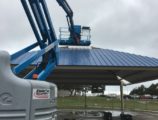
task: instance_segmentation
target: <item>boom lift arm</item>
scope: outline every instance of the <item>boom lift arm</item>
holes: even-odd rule
[[[14,73],[14,74],[18,75],[20,73],[26,68],[33,62],[39,58],[42,57],[42,62],[41,62],[31,71],[23,78],[29,79],[33,79],[32,78],[36,73],[36,79],[41,80],[45,80],[53,70],[56,66],[58,61],[58,42],[59,42],[60,45],[73,45],[88,46],[91,44],[89,40],[90,40],[90,37],[86,37],[88,38],[85,40],[80,39],[82,38],[81,32],[84,30],[90,30],[90,28],[88,27],[82,27],[81,31],[81,26],[77,25],[74,25],[73,16],[73,12],[68,4],[66,0],[57,0],[57,1],[62,8],[63,8],[67,15],[67,19],[69,28],[70,35],[67,41],[61,39],[58,41],[55,32],[51,18],[49,14],[49,11],[47,7],[46,0],[21,0],[24,9],[31,26],[37,40],[37,42],[17,52],[11,56],[11,60],[13,60],[19,57],[35,48],[39,46],[41,50],[40,50],[35,54],[21,63],[16,66],[15,65],[12,69]]]
[[[57,0],[58,4],[63,8],[67,15],[66,17],[67,17],[68,26],[71,32],[73,33],[74,31],[74,25],[73,16],[73,12],[66,0]]]
[[[37,75],[35,79],[41,80],[45,80],[54,69],[56,67],[58,60],[58,43],[54,29],[49,13],[46,2],[45,0],[21,0],[21,2],[31,26],[35,36],[37,40],[37,42],[17,52],[11,56],[11,59],[12,61],[17,58],[30,51],[36,47],[40,46],[40,50],[35,54],[28,58],[26,58],[26,60],[16,66],[15,65],[12,69],[14,73],[14,74],[18,75],[20,73],[25,69],[32,63],[41,57],[42,57],[42,62],[41,62],[24,77],[26,79],[32,79],[35,74]]]
[[[90,33],[89,30],[90,32],[90,27],[82,27],[82,30],[80,25],[74,25],[73,14],[73,12],[68,3],[66,0],[57,0],[58,3],[63,9],[66,13],[67,14],[66,16],[68,25],[68,29],[70,33],[70,35],[69,40],[65,41],[66,40],[62,40],[62,38],[60,38],[59,43],[61,45],[72,45],[85,46],[89,46],[91,44],[90,39],[89,35],[87,38],[89,38],[85,40],[81,40],[81,35],[82,37],[81,32],[84,31],[88,31],[88,33]]]

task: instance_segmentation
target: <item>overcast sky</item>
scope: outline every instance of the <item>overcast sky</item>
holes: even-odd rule
[[[74,19],[76,24],[82,24],[80,25],[90,26],[92,29],[92,40],[93,46],[102,48],[111,49],[127,52],[149,56],[156,57],[158,58],[158,0],[67,0],[72,8],[74,12]],[[36,41],[32,31],[29,23],[22,7],[20,0],[0,0],[0,49],[6,50],[13,53],[30,44]],[[59,7],[55,0],[47,0],[50,12],[57,35],[59,34],[58,29],[63,26],[67,25],[64,11]]]

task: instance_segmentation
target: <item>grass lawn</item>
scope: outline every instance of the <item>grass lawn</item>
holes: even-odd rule
[[[87,108],[90,109],[96,108],[101,109],[105,108],[114,109],[119,109],[120,107],[120,100],[118,99],[111,99],[103,97],[87,97]],[[125,100],[125,109],[136,110],[147,110],[158,111],[158,100]],[[74,96],[76,97],[59,97],[58,100],[58,108],[61,109],[81,109],[85,108],[85,97],[78,97]]]

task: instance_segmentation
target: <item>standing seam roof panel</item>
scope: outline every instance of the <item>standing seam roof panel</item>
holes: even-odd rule
[[[90,58],[90,51],[88,50],[89,51],[85,50],[84,49],[84,53],[87,53],[83,55],[85,56],[84,57],[88,59],[86,60],[88,64],[88,66],[92,65],[92,62]]]
[[[131,59],[130,55],[129,55],[125,53],[125,54],[122,52],[120,52],[120,54],[123,58],[124,56],[124,59],[128,62],[128,66],[137,66],[135,67],[139,66],[143,66],[142,65],[139,61],[134,58],[133,59],[134,55]]]
[[[113,57],[113,55],[112,57],[109,51],[105,51],[104,55],[106,52],[106,55],[110,60],[112,64],[112,66],[119,66],[117,62]]]
[[[129,65],[128,61],[125,60],[121,55],[120,53],[119,57],[116,52],[117,51],[113,51],[113,55],[115,55],[116,59],[120,62],[122,66],[128,66]]]
[[[95,54],[98,54],[96,56],[100,63],[102,65],[106,64],[106,62],[105,64],[102,58],[102,54],[100,54],[100,51],[99,53],[97,48],[95,51]]]
[[[129,54],[126,55],[131,59],[133,59],[138,62],[138,66],[151,66],[149,64],[151,63],[147,64],[146,63],[146,62],[138,56],[134,55],[131,57],[131,55]]]
[[[158,60],[157,62],[155,58],[152,58],[152,59],[148,57],[144,57],[145,60],[149,61],[150,64],[151,62],[151,66],[154,66],[158,64]]]
[[[91,65],[96,65],[97,64],[94,58],[93,57],[92,52],[94,51],[90,51],[91,61],[92,59],[94,64]]]
[[[103,65],[112,66],[112,64],[110,60],[107,55],[105,55],[103,50],[100,50],[100,54],[102,54],[102,59],[104,60],[105,64]]]
[[[93,54],[91,54],[96,64],[96,66],[99,66],[100,64],[100,62],[96,56],[94,52],[94,51],[93,49],[91,53]]]
[[[91,66],[95,64],[91,54],[91,51],[89,49],[89,55],[88,59],[90,63],[90,67]]]
[[[59,64],[57,65],[74,66],[100,66],[104,67],[105,66],[110,67],[108,66],[115,67],[158,67],[158,59],[154,58],[146,57],[138,55],[131,54],[127,53],[104,49],[85,49],[71,48],[73,49],[67,48],[60,48],[59,59]],[[19,64],[32,56],[38,52],[36,51],[37,52],[33,52],[27,53],[20,57],[12,61],[11,60],[12,64]],[[41,58],[40,58],[31,63],[34,65],[41,61]]]
[[[124,64],[125,62],[124,58],[123,60],[122,58],[120,62],[119,59],[121,58],[120,55],[116,55],[115,52],[111,51],[107,51],[109,52],[109,56],[112,58],[113,58],[115,64],[115,61],[117,65],[115,66],[127,66]]]

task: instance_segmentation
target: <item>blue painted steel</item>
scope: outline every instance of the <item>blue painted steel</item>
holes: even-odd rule
[[[55,69],[56,65],[56,63],[51,63],[53,62],[49,63],[43,71],[39,74],[38,79],[39,80],[45,80],[51,72]]]
[[[121,52],[105,49],[92,49],[66,48],[60,48],[59,57],[59,61],[58,65],[61,66],[89,66],[114,67],[158,67],[158,59],[149,57],[132,54]],[[13,64],[17,64],[21,62],[19,61],[24,61],[24,59],[20,58],[22,59],[19,59],[12,61]],[[31,55],[29,54],[25,56],[28,57]],[[37,63],[33,63],[36,64],[38,64]]]
[[[47,8],[45,0],[41,0],[41,5],[42,3],[43,10],[45,14],[46,19],[48,23],[49,28],[49,32],[51,36],[52,40],[52,42],[56,41],[57,39],[54,28],[52,23],[51,18],[48,12],[48,8]]]
[[[79,44],[76,45],[73,41],[72,39],[65,40],[61,40],[60,38],[59,43],[61,45],[66,45],[70,46],[68,45],[75,46],[88,46],[92,43],[88,40],[80,40]]]
[[[47,38],[50,45],[52,43],[52,39],[49,33],[49,28],[47,26],[46,21],[44,17],[45,17],[43,13],[44,11],[42,9],[41,5],[44,6],[42,5],[44,4],[40,4],[42,3],[37,0],[31,0],[35,2],[34,4],[36,5],[36,7],[34,6],[33,7],[37,8],[37,11],[34,11],[38,13],[36,13],[37,15],[37,17],[41,22],[44,28],[44,30],[42,34],[44,35],[45,38],[46,36],[46,40]],[[46,4],[45,3],[45,5],[46,5]],[[38,15],[39,15],[39,16],[38,17]]]
[[[58,62],[58,43],[55,32],[49,13],[45,0],[21,0],[21,2],[31,26],[37,40],[37,43],[34,44],[29,46],[29,47],[23,49],[16,53],[12,55],[11,59],[13,62],[15,58],[20,59],[17,57],[22,57],[26,58],[26,59],[16,66],[12,69],[15,74],[18,74],[27,67],[31,64],[34,63],[39,62],[38,58],[39,59],[40,57],[40,65],[34,69],[25,76],[25,78],[31,78],[34,73],[39,74],[40,77],[37,79],[46,79],[46,78],[52,70],[51,68],[54,68]],[[25,54],[29,54],[30,53],[26,53],[39,45],[41,49],[41,50],[27,58],[25,57]],[[42,60],[41,58],[42,56]],[[46,71],[45,69],[46,67]]]
[[[40,63],[41,64],[37,64],[35,68],[24,77],[24,79],[32,79],[33,75],[36,74],[38,75],[43,69],[43,65]]]
[[[44,48],[44,44],[41,40],[41,38],[38,32],[38,30],[33,19],[33,16],[32,16],[27,3],[26,0],[21,0],[21,2],[25,11],[26,14],[31,26],[35,36],[38,42],[41,49]]]
[[[11,60],[13,60],[19,57],[29,51],[33,49],[38,46],[38,42],[35,43],[17,52],[12,55],[11,56]]]
[[[73,16],[73,12],[66,0],[57,0],[58,4],[63,8],[67,15],[66,18],[67,16],[68,27],[69,25],[69,27],[72,31],[73,33],[74,25]]]
[[[74,32],[80,35],[81,33],[81,25],[74,25]]]
[[[34,69],[25,76],[24,79],[32,79],[33,74],[38,74],[39,72],[38,73],[39,70],[35,68],[36,69]]]
[[[23,62],[12,69],[15,74],[18,74],[19,73],[27,67],[34,61],[40,57],[54,48],[55,45],[56,47],[57,42],[57,41],[51,44],[47,47],[38,52],[36,52],[38,53],[23,61]]]
[[[67,16],[72,17],[73,17],[73,11],[72,10],[68,4],[66,0],[57,0],[58,4],[62,7],[67,14]]]

